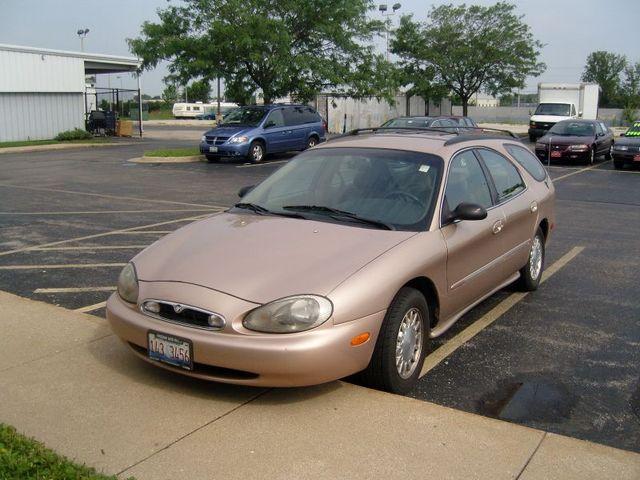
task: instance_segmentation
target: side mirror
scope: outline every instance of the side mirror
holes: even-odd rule
[[[487,215],[487,210],[483,207],[477,204],[463,202],[458,205],[452,213],[451,220],[468,220],[473,221],[486,219]]]
[[[238,192],[238,196],[241,198],[248,194],[249,192],[255,188],[255,185],[248,185],[250,186],[245,186],[241,188]]]
[[[271,128],[276,126],[276,123],[273,121],[269,121],[267,122],[266,122],[263,128],[268,129],[266,128]]]

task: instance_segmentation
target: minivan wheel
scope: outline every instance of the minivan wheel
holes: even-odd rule
[[[251,143],[249,148],[248,159],[253,163],[258,163],[262,161],[264,157],[264,147],[262,143],[257,141]]]
[[[363,382],[372,387],[395,393],[404,393],[411,389],[417,381],[423,365],[429,340],[429,308],[424,296],[416,289],[403,287],[398,293],[391,304],[384,319],[369,366],[362,373]]]
[[[318,143],[318,139],[314,136],[312,136],[308,139],[307,143],[307,147],[305,148],[309,149],[315,147]]]
[[[533,291],[537,289],[539,285],[544,267],[545,253],[545,244],[544,235],[541,229],[538,228],[531,244],[529,255],[529,259],[527,263],[520,271],[520,279],[519,281],[521,289],[525,291]]]

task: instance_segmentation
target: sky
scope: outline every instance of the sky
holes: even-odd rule
[[[528,79],[524,92],[534,92],[538,82],[578,82],[588,54],[599,49],[626,55],[631,62],[640,62],[640,43],[637,32],[640,27],[640,0],[513,0],[519,13],[530,26],[535,37],[545,44],[540,58],[548,65],[547,71],[539,77]],[[86,52],[130,56],[126,40],[139,34],[141,24],[146,20],[157,21],[157,8],[165,8],[168,0],[0,0],[0,43],[76,51],[80,51],[80,41],[76,33],[81,28],[91,29],[85,40]],[[401,0],[402,6],[398,13],[411,14],[418,19],[425,19],[431,6],[446,3],[464,3],[456,0],[443,1]],[[153,95],[160,94],[163,88],[162,79],[167,74],[166,65],[142,74],[143,92]],[[113,75],[111,85],[135,89],[136,81],[127,74],[116,80]],[[489,5],[496,1],[469,0],[465,3]],[[382,52],[385,44],[382,38],[376,42]],[[98,84],[107,86],[103,75]]]

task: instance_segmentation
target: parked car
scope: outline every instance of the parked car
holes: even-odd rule
[[[540,161],[517,139],[477,134],[462,135],[409,129],[386,131],[371,129],[338,138],[300,154],[254,188],[243,188],[241,201],[227,211],[190,224],[161,239],[137,255],[120,273],[117,292],[107,302],[107,318],[114,332],[141,358],[172,371],[215,381],[258,386],[302,386],[326,382],[359,372],[366,384],[394,392],[404,392],[417,382],[432,338],[442,335],[467,311],[498,290],[517,280],[523,290],[536,290],[544,268],[545,246],[554,227],[554,187]]]
[[[326,124],[318,113],[311,107],[304,105],[289,105],[274,104],[268,105],[240,107],[228,113],[217,127],[206,132],[201,138],[200,151],[211,162],[223,157],[245,158],[254,163],[262,161],[267,154],[305,149],[310,148],[326,140]]]
[[[389,120],[380,126],[385,127],[401,127],[406,128],[435,127],[447,127],[453,129],[453,127],[477,127],[477,124],[471,119],[467,117],[457,116],[409,116],[405,117],[399,117]]]
[[[620,136],[624,138],[618,139],[613,146],[612,151],[613,162],[616,169],[622,169],[627,165],[633,165],[640,166],[640,120],[636,120],[632,125],[625,133]]]
[[[610,154],[614,139],[612,131],[602,122],[597,120],[586,120],[572,119],[558,122],[536,143],[535,148],[536,155],[544,162],[549,162],[559,160],[579,161],[593,164],[596,157],[603,155],[610,160]]]

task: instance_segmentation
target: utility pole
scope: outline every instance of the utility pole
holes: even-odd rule
[[[386,35],[386,59],[389,63],[389,24],[387,24],[391,21],[389,17],[395,15],[396,11],[401,8],[401,3],[395,3],[392,7],[392,12],[388,12],[388,8],[387,4],[380,4],[378,8],[382,15],[387,18],[387,23],[385,31]]]

